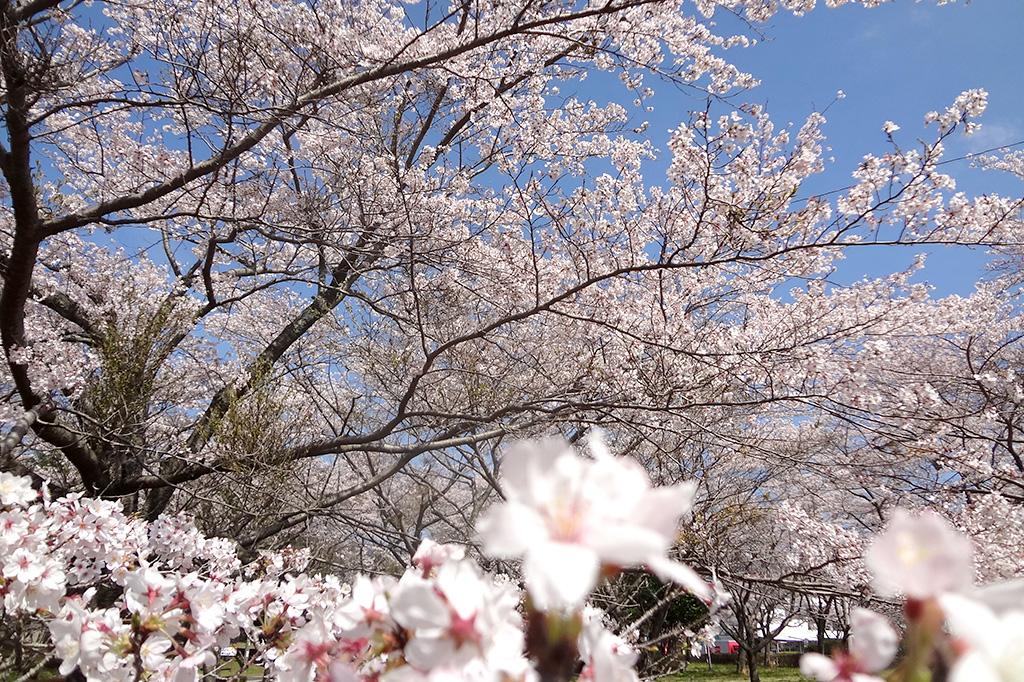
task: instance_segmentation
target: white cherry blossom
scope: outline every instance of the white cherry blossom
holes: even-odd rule
[[[962,595],[950,594],[939,597],[950,632],[963,652],[957,659],[949,675],[950,682],[1019,682],[1024,679],[1024,610],[1015,610],[998,615],[985,605]]]
[[[16,476],[7,472],[0,472],[0,501],[3,505],[18,506],[23,506],[28,504],[37,499],[38,495],[37,491],[33,489],[29,478],[20,476]]]
[[[875,675],[889,666],[895,658],[899,644],[899,638],[892,626],[883,616],[863,608],[857,608],[851,616],[851,635],[848,653],[839,653],[830,658],[818,653],[806,653],[800,659],[801,674],[821,682],[881,682],[881,678]]]
[[[590,441],[593,459],[584,458],[567,445],[549,441],[525,445],[506,455],[501,472],[505,501],[490,509],[477,526],[486,552],[494,557],[523,558],[523,572],[534,606],[543,610],[579,607],[597,582],[601,569],[645,565],[658,575],[676,581],[707,600],[711,592],[689,567],[665,558],[675,541],[679,519],[690,512],[695,490],[693,483],[653,489],[645,471],[634,460],[611,456],[597,436]]]
[[[640,653],[619,636],[608,630],[602,622],[604,614],[598,609],[587,607],[583,614],[583,626],[579,636],[579,650],[584,666],[580,674],[580,680],[591,682],[636,682],[638,677],[634,667]]]
[[[972,585],[974,576],[971,542],[935,512],[927,511],[915,516],[902,509],[896,509],[885,530],[873,542],[867,552],[866,560],[874,576],[874,584],[879,593],[886,596],[901,595],[917,599],[934,598],[944,593],[964,591]]]

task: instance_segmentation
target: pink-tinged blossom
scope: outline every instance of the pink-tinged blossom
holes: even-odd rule
[[[47,556],[42,572],[33,580],[29,582],[23,582],[17,581],[7,586],[8,593],[5,597],[5,602],[11,606],[11,610],[45,611],[51,613],[57,612],[60,607],[60,599],[65,596],[67,584],[66,574],[57,562]]]
[[[166,659],[168,652],[172,649],[173,644],[166,635],[160,634],[153,634],[146,638],[142,643],[140,647],[140,655],[143,668],[147,670],[157,670],[163,667],[166,663]],[[182,676],[181,680],[186,679]]]
[[[972,547],[970,540],[958,532],[940,516],[929,511],[915,516],[904,510],[897,508],[884,532],[875,539],[867,552],[866,561],[874,576],[874,584],[877,591],[884,596],[902,595],[909,598],[924,599],[935,597],[947,592],[956,592],[968,589],[973,581]]]
[[[362,679],[351,665],[341,660],[334,660],[329,664],[326,677],[327,682],[358,682]]]
[[[599,609],[587,608],[583,614],[583,626],[578,639],[578,645],[580,656],[584,666],[580,674],[580,680],[588,682],[636,682],[638,677],[634,667],[639,656],[638,652],[621,637],[608,630],[602,622],[603,614]]]
[[[350,637],[360,637],[365,636],[380,626],[391,622],[388,592],[394,585],[394,579],[389,577],[370,578],[361,575],[356,577],[352,585],[350,598],[338,608],[334,616],[336,625],[347,632]]]
[[[582,457],[566,444],[554,442],[529,443],[508,454],[503,463],[502,483],[506,500],[491,508],[477,526],[486,553],[499,558],[523,558],[523,574],[534,606],[543,610],[579,607],[595,586],[602,568],[646,566],[660,576],[680,583],[706,600],[711,592],[689,567],[665,558],[676,537],[678,520],[690,511],[695,490],[693,483],[653,489],[646,473],[638,463],[630,459],[611,456],[598,437],[590,440],[592,459]]]
[[[800,661],[800,674],[819,682],[882,682],[881,678],[857,672],[849,663],[850,659],[843,657],[832,658],[813,652],[802,655]]]
[[[3,575],[5,579],[28,583],[38,578],[43,574],[44,566],[40,556],[24,548],[19,548],[5,558],[3,566]]]
[[[3,549],[5,555],[8,548],[17,544],[23,539],[29,527],[27,520],[24,515],[19,512],[8,511],[0,512],[0,549]]]
[[[63,675],[67,675],[79,665],[81,654],[80,638],[83,628],[83,620],[86,614],[83,604],[88,602],[92,594],[88,592],[81,597],[74,597],[67,600],[58,616],[50,621],[48,625],[56,656],[62,660],[58,671]]]
[[[123,622],[117,609],[92,610],[84,608],[75,600],[69,600],[61,614],[49,624],[56,650],[62,661],[59,671],[66,676],[77,666],[88,680],[106,680],[131,679],[134,672],[134,661],[131,655],[130,626]]]
[[[851,634],[849,644],[850,653],[865,672],[878,672],[889,666],[895,658],[899,644],[899,637],[887,619],[879,614],[864,608],[858,608],[853,611],[851,619]]]
[[[461,560],[465,555],[465,548],[459,545],[451,544],[440,544],[428,538],[422,540],[412,559],[412,564],[423,572],[424,576],[428,576],[438,567],[448,562]]]
[[[124,596],[126,605],[129,611],[138,615],[144,620],[152,616],[159,618],[170,605],[176,593],[176,584],[174,580],[167,577],[154,567],[150,566],[144,566],[129,573],[125,581],[125,591]]]
[[[851,619],[851,635],[848,653],[839,653],[830,658],[818,653],[806,653],[800,659],[801,674],[821,682],[882,682],[875,674],[887,668],[895,658],[899,644],[899,637],[891,625],[883,616],[863,608],[854,609]]]
[[[507,585],[501,585],[482,573],[474,563],[463,560],[445,562],[438,570],[436,580],[427,581],[414,571],[407,572],[392,592],[391,611],[393,618],[411,634],[405,649],[406,661],[418,670],[427,671],[442,667],[463,667],[475,659],[490,660],[493,666],[500,662],[503,669],[516,666],[522,655],[523,644],[520,619],[516,609],[520,597]]]
[[[1016,611],[1024,612],[1024,578],[1023,578],[986,585],[970,593],[970,597],[983,604],[998,614]]]
[[[313,679],[316,673],[321,670],[326,671],[332,660],[332,649],[335,642],[322,620],[316,619],[305,625],[295,632],[291,643],[284,654],[277,658],[274,664],[278,679],[284,682],[308,682]]]
[[[198,629],[205,632],[214,632],[219,629],[224,622],[227,615],[226,610],[231,589],[227,586],[214,581],[202,580],[192,577],[193,584],[186,589],[184,593],[194,622]]]
[[[1024,682],[1024,610],[1010,611],[999,615],[982,603],[956,594],[941,596],[940,601],[949,631],[954,639],[956,648],[962,650],[951,670],[948,678],[950,682]]]

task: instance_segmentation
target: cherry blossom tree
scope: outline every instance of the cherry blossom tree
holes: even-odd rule
[[[296,678],[345,677],[380,657],[421,677],[443,658],[507,673],[565,680],[582,653],[582,677],[630,676],[639,645],[702,626],[661,617],[683,599],[729,610],[749,655],[765,648],[780,611],[798,613],[813,599],[843,599],[852,627],[887,642],[886,629],[854,608],[909,597],[928,606],[912,620],[937,643],[944,595],[889,594],[872,580],[867,540],[904,510],[931,510],[972,537],[972,580],[1008,579],[1024,571],[1024,467],[1020,450],[1020,198],[959,193],[945,166],[949,138],[977,130],[987,95],[968,89],[945,108],[927,114],[917,143],[910,122],[879,122],[881,151],[864,156],[847,188],[821,196],[809,189],[826,164],[825,116],[812,111],[801,126],[777,126],[765,109],[724,99],[757,83],[728,62],[729,51],[753,41],[716,32],[715,13],[729,12],[751,22],[814,9],[814,0],[633,0],[446,3],[169,0],[0,0],[3,135],[0,141],[0,337],[3,347],[0,448],[6,544],[34,539],[5,560],[3,590],[19,667],[52,644],[64,668],[96,679],[210,669],[219,645],[238,644],[238,669],[264,663]],[[993,248],[1001,267],[970,296],[935,299],[911,269],[838,287],[828,279],[850,250],[926,244]],[[708,101],[673,130],[664,150],[650,143],[645,116],[657,82],[691,87]],[[877,674],[884,655],[851,649],[851,658],[807,664],[828,679]],[[610,596],[656,580],[670,584],[638,617],[616,609]],[[532,459],[503,444],[526,435],[590,443],[591,458],[560,446]],[[1020,153],[976,160],[993,172],[1024,176]],[[969,623],[948,619],[972,643],[977,624],[1005,617],[984,608]],[[353,580],[302,573],[309,562]],[[669,165],[663,179],[646,171],[658,156]],[[422,540],[468,546],[450,555]],[[768,560],[750,563],[755,545]]]
[[[151,519],[202,500],[224,518],[252,549],[304,529],[428,456],[455,462],[511,433],[626,423],[640,438],[667,425],[722,449],[739,435],[707,433],[710,424],[823,403],[841,377],[814,363],[868,335],[886,335],[928,315],[904,275],[833,292],[812,285],[789,304],[771,294],[795,278],[817,279],[847,249],[873,242],[1014,243],[1014,201],[949,195],[953,180],[938,171],[944,137],[971,126],[984,107],[984,93],[972,91],[929,119],[938,133],[923,150],[894,148],[855,171],[856,185],[833,202],[800,198],[800,184],[822,167],[822,116],[814,113],[800,130],[777,129],[759,108],[721,116],[701,112],[673,133],[667,186],[648,186],[640,170],[655,152],[643,134],[642,107],[582,100],[570,88],[588,75],[618,74],[623,95],[644,102],[651,74],[723,93],[755,83],[720,56],[747,39],[715,36],[706,20],[718,6],[764,20],[775,8],[760,2],[701,3],[697,13],[668,2],[629,2],[403,6],[387,3],[250,5],[225,12],[220,3],[14,3],[4,11],[6,110],[3,342],[9,363],[5,465],[64,490],[119,498]],[[306,460],[330,461],[337,472],[315,487]],[[249,508],[244,499],[273,493],[287,479],[291,493]]]

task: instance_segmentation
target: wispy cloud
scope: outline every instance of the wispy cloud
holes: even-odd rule
[[[1020,122],[996,121],[982,121],[981,129],[966,139],[966,146],[970,152],[975,153],[1024,140],[1024,126]]]

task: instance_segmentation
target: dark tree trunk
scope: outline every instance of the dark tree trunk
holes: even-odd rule
[[[757,656],[753,652],[747,656],[747,663],[750,682],[760,682],[760,677],[758,667]]]

